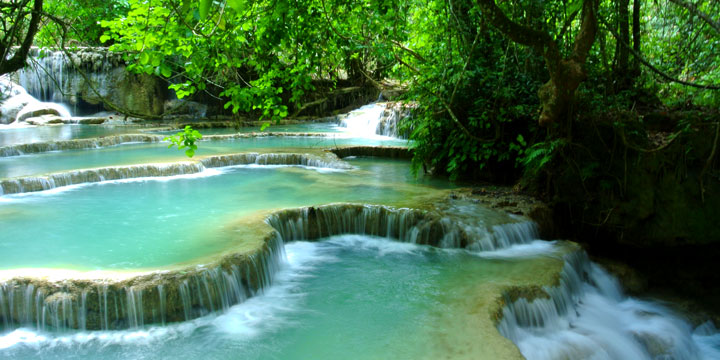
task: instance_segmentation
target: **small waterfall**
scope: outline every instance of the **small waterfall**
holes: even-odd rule
[[[286,242],[297,240],[310,240],[342,234],[361,234],[392,238],[400,241],[446,248],[467,248],[473,250],[488,251],[525,243],[537,238],[537,225],[532,222],[512,223],[494,226],[489,229],[483,225],[470,225],[452,215],[406,208],[394,208],[386,206],[374,205],[335,204],[322,206],[285,210],[271,216],[267,222],[277,230]]]
[[[163,141],[165,136],[161,135],[135,134],[124,134],[97,138],[79,139],[59,141],[41,142],[26,144],[20,144],[0,147],[0,157],[16,156],[54,151],[68,150],[95,149],[119,145],[129,143],[153,143]],[[224,141],[236,139],[242,139],[262,137],[327,137],[328,135],[320,133],[288,133],[277,132],[273,133],[251,133],[220,135],[208,135],[203,137],[200,141]]]
[[[409,108],[400,103],[375,103],[363,106],[345,115],[340,117],[340,126],[346,128],[348,132],[361,137],[387,136],[397,138],[407,138],[408,135],[400,132],[400,123],[409,116]]]
[[[79,170],[57,173],[41,176],[34,176],[4,179],[0,179],[0,195],[16,194],[49,190],[61,187],[107,181],[154,177],[165,177],[200,173],[209,168],[224,167],[242,165],[278,165],[301,166],[350,170],[352,166],[340,160],[332,152],[321,155],[307,154],[295,154],[289,153],[277,154],[242,153],[229,155],[210,156],[199,161],[191,161],[163,164],[147,164]]]
[[[526,244],[533,240],[540,239],[537,223],[529,221],[527,222],[511,223],[492,226],[492,231],[485,236],[482,236],[470,246],[473,250],[484,251],[492,251],[507,248],[513,245]],[[482,234],[482,231],[466,229],[469,233],[471,231],[477,234]]]
[[[86,114],[98,112],[103,110],[102,106],[89,104],[82,100],[82,93],[90,92],[84,77],[74,69],[82,69],[95,86],[105,93],[108,86],[113,80],[113,70],[123,65],[121,54],[115,54],[101,48],[80,48],[72,53],[69,60],[62,51],[46,49],[32,48],[29,55],[28,66],[12,75],[13,79],[25,89],[29,94],[43,102],[50,102],[63,104],[70,108],[74,114]]]
[[[565,263],[558,286],[543,288],[546,295],[530,300],[523,298],[512,298],[506,295],[506,304],[497,328],[502,335],[514,342],[528,359],[588,358],[599,359],[689,359],[712,358],[702,354],[698,345],[694,339],[690,325],[666,308],[660,305],[624,296],[618,281],[597,265],[591,262],[584,251],[577,251],[565,256]]]
[[[123,135],[110,136],[98,138],[80,139],[22,144],[12,145],[0,147],[0,157],[18,156],[22,155],[31,154],[54,151],[68,150],[95,149],[105,147],[114,146],[126,143],[135,143],[139,142],[150,143],[158,142],[162,141],[164,137],[159,135],[131,134],[125,134]]]
[[[258,165],[282,165],[303,166],[323,168],[341,169],[350,170],[352,166],[340,160],[333,153],[326,153],[322,155],[308,154],[282,153],[268,153],[264,154],[254,153],[241,153],[228,155],[212,156],[201,160],[202,164],[208,168],[255,164]]]
[[[199,173],[206,169],[200,162],[180,162],[169,164],[151,164],[81,170],[58,173],[42,176],[25,177],[12,179],[0,179],[0,195],[15,194],[48,190],[66,186],[106,181],[150,177],[163,177]]]
[[[58,283],[22,278],[0,283],[0,330],[28,327],[43,330],[63,331],[69,329],[108,330],[140,328],[148,324],[159,324],[190,320],[215,311],[223,311],[257,294],[270,285],[284,258],[283,242],[275,232],[270,232],[261,250],[251,254],[230,255],[211,267],[199,267],[195,269],[157,273],[117,282],[86,280],[68,280]]]

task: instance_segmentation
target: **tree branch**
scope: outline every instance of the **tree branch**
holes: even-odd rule
[[[712,27],[720,34],[720,22],[714,20],[707,14],[699,10],[695,4],[689,3],[682,0],[668,0],[671,2],[675,3],[675,4],[685,8],[702,19]]]
[[[41,18],[41,14],[43,5],[43,0],[35,0],[33,6],[32,14],[24,40],[18,50],[14,53],[12,58],[6,61],[4,57],[0,59],[0,75],[16,71],[24,67],[25,66],[27,57],[35,35],[38,31]]]
[[[720,90],[720,86],[714,85],[705,85],[689,82],[675,78],[666,73],[659,69],[654,66],[646,60],[628,44],[620,40],[619,35],[602,19],[600,20],[605,27],[621,45],[627,47],[629,50],[638,61],[663,78],[669,81],[692,87],[703,89],[714,90]]]
[[[500,8],[496,5],[495,0],[475,0],[482,11],[484,16],[490,23],[513,41],[520,44],[532,47],[543,53],[545,53],[547,47],[555,43],[547,33],[538,31],[518,24],[509,19]]]

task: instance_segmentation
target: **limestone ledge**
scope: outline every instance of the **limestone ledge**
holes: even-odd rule
[[[445,211],[452,211],[457,201],[445,193],[432,199],[425,199],[412,206],[361,205],[343,203],[259,212],[242,218],[232,224],[237,238],[226,252],[159,269],[139,269],[135,271],[105,271],[83,272],[68,270],[25,269],[0,271],[0,325],[10,328],[17,326],[34,326],[45,329],[77,328],[82,329],[120,329],[188,320],[216,311],[221,311],[254,295],[270,284],[280,261],[284,241],[315,240],[328,236],[349,233],[376,235],[440,247],[469,247],[477,234],[469,233],[462,219],[447,219]],[[482,339],[483,346],[475,346],[464,357],[522,359],[521,355],[515,346],[498,332],[497,327],[509,305],[520,299],[548,298],[548,290],[560,282],[564,263],[563,254],[576,252],[579,248],[570,242],[558,247],[558,256],[541,257],[536,260],[525,260],[522,275],[504,282],[479,283],[467,300],[456,306],[467,306],[467,316],[459,326]],[[437,241],[449,237],[456,241]]]
[[[123,134],[94,138],[54,141],[11,145],[0,147],[0,157],[16,156],[54,151],[69,150],[94,149],[132,143],[154,143],[164,141],[165,135],[141,134]],[[335,135],[331,133],[301,133],[279,132],[252,132],[250,133],[244,133],[220,135],[206,135],[199,141],[217,141],[243,139],[265,137],[327,137]]]
[[[118,166],[68,171],[38,176],[30,176],[4,179],[0,179],[0,195],[4,195],[48,190],[66,186],[117,180],[151,177],[165,177],[200,173],[210,168],[255,164],[260,165],[278,165],[303,166],[344,170],[352,169],[351,165],[338,159],[334,154],[325,152],[311,152],[309,153],[240,153],[200,157],[195,161]]]

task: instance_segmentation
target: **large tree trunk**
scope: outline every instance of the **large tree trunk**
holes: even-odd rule
[[[641,54],[641,45],[640,22],[640,17],[641,5],[640,0],[633,0],[633,23],[632,27],[633,49],[636,54]],[[640,63],[635,56],[634,59],[633,57],[632,72],[633,77],[636,77],[640,75]]]
[[[514,42],[533,47],[542,54],[550,77],[549,81],[540,88],[538,93],[542,107],[542,111],[538,121],[541,126],[546,126],[558,122],[566,116],[570,107],[574,100],[576,89],[586,76],[584,66],[590,49],[594,41],[597,29],[597,20],[596,13],[598,0],[584,0],[582,12],[581,28],[576,36],[572,52],[567,58],[563,58],[557,43],[549,34],[544,32],[520,25],[510,20],[496,4],[494,0],[476,0],[484,16],[491,24]]]
[[[629,14],[628,8],[629,6],[629,0],[619,0],[617,4],[617,10],[619,33],[619,40],[616,49],[615,73],[614,77],[616,82],[614,87],[616,91],[624,90],[629,88],[631,82],[629,70],[629,48],[623,44],[630,44],[630,37]]]
[[[22,31],[24,20],[30,14],[30,19],[25,36],[18,48],[10,59],[6,58],[9,53],[12,46],[16,44],[14,41],[22,37],[18,34],[5,34],[4,38],[0,41],[0,75],[16,71],[23,68],[26,64],[26,60],[35,35],[38,30],[42,14],[43,0],[35,0],[31,12],[26,7],[30,1],[26,1],[18,4],[18,6],[15,10],[14,23],[12,31],[17,32]]]

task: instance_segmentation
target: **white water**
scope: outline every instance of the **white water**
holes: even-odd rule
[[[397,120],[392,112],[388,117],[386,113],[387,104],[383,103],[373,103],[361,107],[350,112],[341,119],[340,127],[345,128],[347,132],[355,136],[372,138],[385,137],[398,137],[396,126]]]
[[[8,124],[1,127],[9,127],[14,128],[26,126],[28,125],[17,120],[27,117],[27,114],[40,111],[49,114],[54,114],[63,119],[68,119],[72,116],[68,107],[64,104],[52,102],[43,102],[32,96],[24,87],[9,80],[8,76],[0,77],[0,90],[2,102],[0,105],[0,126],[4,122]]]
[[[526,358],[531,360],[552,359],[626,359],[630,360],[649,359],[720,359],[720,333],[710,325],[704,325],[695,330],[686,321],[666,307],[654,302],[638,299],[624,295],[618,281],[599,266],[589,261],[584,253],[568,255],[559,287],[546,289],[551,299],[537,299],[531,302],[521,298],[504,309],[503,318],[498,327],[500,332],[515,343]]]

